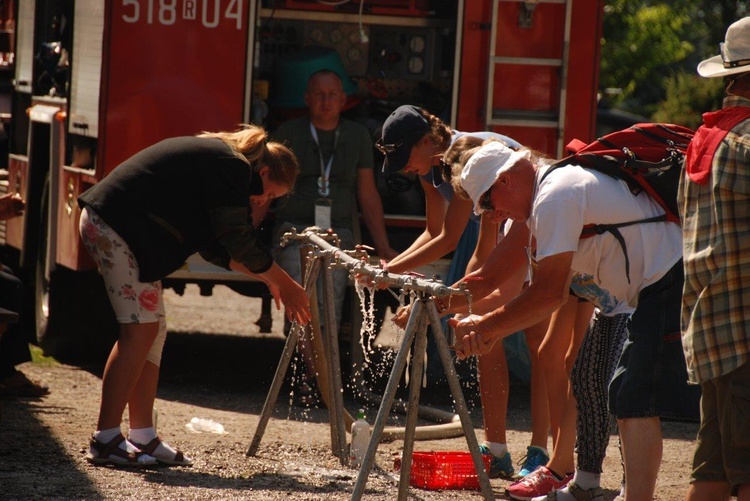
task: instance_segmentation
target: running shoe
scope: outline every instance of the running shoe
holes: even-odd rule
[[[500,478],[508,480],[515,480],[516,478],[514,469],[510,454],[508,451],[501,457],[494,456],[490,451],[489,447],[483,444],[479,446],[481,454],[491,456],[489,475],[489,478]]]
[[[521,467],[519,474],[520,477],[524,477],[536,470],[540,466],[546,465],[549,460],[549,456],[546,450],[540,447],[531,445],[533,446],[528,446],[526,456],[518,463]]]
[[[546,466],[541,466],[533,472],[507,487],[505,493],[513,499],[524,501],[528,501],[538,496],[543,496],[555,490],[558,490],[564,487],[574,478],[572,473],[559,480]]]

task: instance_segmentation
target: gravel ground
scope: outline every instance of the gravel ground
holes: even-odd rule
[[[284,342],[280,335],[259,335],[254,323],[260,303],[217,288],[214,298],[203,298],[190,289],[184,298],[167,293],[170,334],[165,351],[157,403],[159,434],[196,460],[192,468],[160,468],[131,471],[89,465],[84,458],[88,440],[96,420],[101,385],[100,368],[73,366],[55,362],[23,364],[20,368],[30,377],[47,383],[52,393],[41,400],[3,400],[0,430],[0,499],[100,499],[105,500],[208,499],[350,499],[358,472],[341,464],[331,453],[327,410],[304,409],[291,404],[286,386],[255,457],[246,456]],[[665,450],[656,494],[659,500],[685,499],[696,425],[665,423]],[[369,477],[364,499],[396,499],[399,478],[392,467],[404,443],[398,440],[379,445],[376,467]],[[515,460],[522,457],[530,437],[527,387],[512,387],[508,426],[509,447]],[[614,436],[608,450],[603,481],[606,501],[617,495],[622,474]],[[411,488],[411,499],[481,499],[477,491],[433,491]],[[415,450],[466,450],[466,440],[461,438],[415,442]],[[225,426],[226,434],[194,433],[185,428],[193,417],[212,419]],[[474,406],[472,416],[478,438],[482,440],[481,411]],[[491,481],[497,498],[504,499],[505,480]],[[347,395],[346,406],[352,414],[360,404]],[[393,413],[390,424],[403,423],[403,416]],[[372,408],[367,413],[372,424],[377,410]],[[276,328],[281,325],[277,314]]]

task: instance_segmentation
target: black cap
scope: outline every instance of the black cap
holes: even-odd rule
[[[385,156],[382,170],[394,172],[399,171],[406,167],[410,156],[412,147],[425,135],[429,133],[430,129],[429,123],[417,106],[403,105],[396,109],[386,120],[383,125],[381,139],[377,142],[376,146]]]

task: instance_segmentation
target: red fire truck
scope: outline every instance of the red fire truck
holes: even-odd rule
[[[25,216],[5,222],[4,255],[23,277],[27,290],[22,314],[33,338],[51,354],[94,350],[105,326],[115,326],[102,285],[78,236],[77,196],[137,151],[167,137],[234,128],[241,123],[262,123],[271,129],[282,119],[299,111],[294,94],[302,69],[283,63],[310,46],[328,47],[352,81],[351,111],[377,135],[378,127],[391,110],[405,103],[421,105],[462,131],[495,130],[551,155],[561,155],[563,145],[572,138],[590,139],[594,132],[602,0],[110,0],[0,0],[0,77],[5,77],[0,112],[7,139],[7,191],[18,193],[28,202]],[[244,294],[263,298],[264,288],[237,275],[207,266],[196,259],[164,281],[164,286],[182,290],[187,283],[197,283],[206,295],[214,284],[225,284]],[[385,203],[392,239],[423,224],[418,207]],[[398,200],[405,190],[377,179],[384,200]]]

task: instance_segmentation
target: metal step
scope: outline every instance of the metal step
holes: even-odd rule
[[[504,125],[509,126],[532,127],[557,128],[559,125],[559,117],[557,113],[551,112],[499,109],[493,109],[491,116],[488,121],[488,125]]]
[[[530,65],[535,66],[542,66],[561,67],[563,62],[561,58],[542,58],[520,57],[511,57],[493,56],[490,61],[496,65],[501,64]]]

